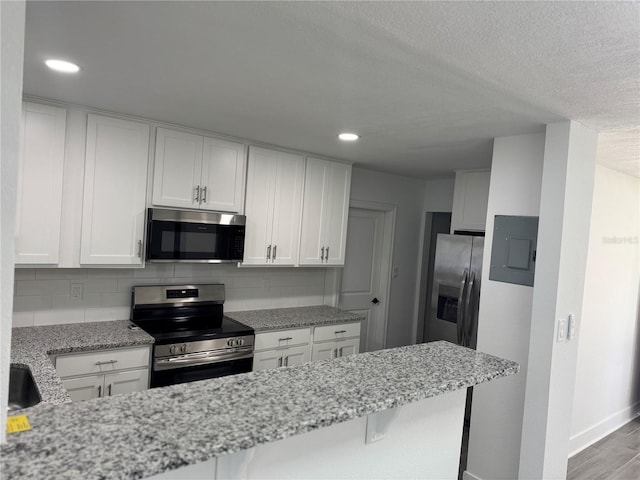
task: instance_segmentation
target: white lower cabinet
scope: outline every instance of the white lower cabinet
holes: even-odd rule
[[[275,331],[256,334],[254,359],[253,366],[253,371],[297,365],[310,361],[310,328]]]
[[[63,384],[73,401],[79,401],[139,391],[147,389],[149,384],[150,347],[136,347],[132,348],[107,350],[60,355],[55,358],[56,369],[62,380]]]
[[[316,361],[331,358],[336,358],[355,354],[359,353],[360,335],[360,322],[352,322],[354,323],[340,324],[317,327],[314,330],[314,336],[312,350],[312,361]]]
[[[318,343],[314,343],[312,350],[312,355],[311,360],[314,361],[322,360],[330,358],[338,358],[359,353],[359,337],[356,338]]]
[[[327,325],[312,328],[274,331],[256,334],[253,371],[297,365],[310,361],[315,361],[346,356],[359,353],[360,335],[360,322],[352,322],[350,323]]]

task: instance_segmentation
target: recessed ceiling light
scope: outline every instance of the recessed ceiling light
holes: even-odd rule
[[[45,64],[51,69],[59,72],[68,73],[75,73],[79,72],[81,68],[77,65],[73,63],[64,60],[56,59],[46,59]]]
[[[343,141],[355,141],[359,139],[360,137],[359,135],[352,133],[348,133],[344,132],[346,133],[340,133],[338,136],[339,139]]]

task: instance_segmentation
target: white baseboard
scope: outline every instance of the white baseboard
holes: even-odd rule
[[[471,473],[467,470],[466,469],[463,473],[463,480],[482,480],[481,478]]]
[[[640,401],[611,415],[595,425],[578,433],[570,438],[569,447],[569,457],[573,456],[606,436],[636,417],[640,415]]]

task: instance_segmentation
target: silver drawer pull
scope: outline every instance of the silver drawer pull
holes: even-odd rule
[[[288,366],[288,357],[289,359],[288,355],[286,358],[285,356],[284,362],[284,366]]]
[[[267,260],[270,260],[271,256],[271,245],[268,245],[267,249],[267,253],[266,256]]]
[[[280,338],[279,341],[288,341],[293,339],[293,337],[287,337],[283,338]]]
[[[320,257],[321,261],[324,261],[324,253],[325,249],[323,246],[321,249],[321,253]]]
[[[278,362],[278,367],[282,367],[283,363],[283,357],[279,357]]]
[[[199,185],[195,187],[194,188],[195,192],[195,196],[193,200],[194,203],[200,203],[200,187]]]
[[[273,250],[273,261],[277,260],[276,259],[277,245],[274,245]]]
[[[335,331],[335,334],[339,334],[346,333],[346,330],[338,330],[340,331]]]
[[[94,364],[97,366],[113,364],[117,363],[118,360],[111,360],[107,361],[99,361]]]
[[[102,397],[102,386],[98,386],[97,389],[98,387],[98,398]]]
[[[112,386],[110,383],[107,388],[108,392],[108,396],[111,396],[112,394]]]
[[[339,350],[339,356],[342,357],[343,355],[343,348],[342,346]]]
[[[207,186],[204,186],[202,189],[202,198],[200,201],[200,203],[207,203]]]

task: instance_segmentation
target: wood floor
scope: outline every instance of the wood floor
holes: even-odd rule
[[[584,450],[569,459],[568,465],[567,480],[640,480],[640,416],[616,431]]]

